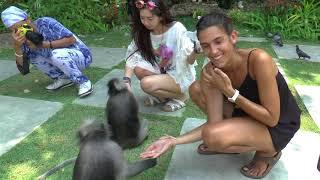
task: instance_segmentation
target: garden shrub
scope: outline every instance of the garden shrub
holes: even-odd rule
[[[77,33],[107,32],[112,26],[123,23],[127,24],[128,19],[127,14],[126,0],[58,0],[60,1],[54,0],[9,0],[4,2],[0,3],[0,12],[11,5],[14,5],[24,10],[26,10],[33,20],[34,19],[44,16],[49,16],[55,18],[67,27]],[[7,31],[1,22],[0,28],[0,32]]]
[[[269,32],[273,33],[278,32],[282,34],[285,39],[303,39],[312,41],[319,40],[320,36],[320,2],[316,0],[302,0],[293,3],[286,1],[281,1],[287,3],[277,4],[270,4],[258,9],[249,11],[244,11],[236,10],[230,11],[230,16],[235,19],[236,22],[246,26],[250,28],[262,31],[266,33]]]

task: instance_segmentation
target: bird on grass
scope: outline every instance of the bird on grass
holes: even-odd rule
[[[281,48],[283,45],[282,39],[281,36],[278,32],[274,34],[272,38],[276,45],[280,46]]]
[[[299,60],[301,56],[304,60],[306,58],[310,59],[311,57],[306,53],[301,50],[297,44],[296,47],[296,53],[297,53]]]

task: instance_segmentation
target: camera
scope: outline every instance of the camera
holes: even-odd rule
[[[29,31],[33,32],[33,29],[30,25],[26,24],[21,24],[23,25],[16,30],[16,31],[20,30],[20,33],[23,35],[27,35],[25,34]]]
[[[32,42],[35,46],[40,47],[41,47],[43,42],[44,38],[41,33],[34,32],[34,30],[30,25],[26,24],[21,24],[23,25],[16,30],[16,31],[20,30],[20,33],[26,37],[26,39],[27,39]]]

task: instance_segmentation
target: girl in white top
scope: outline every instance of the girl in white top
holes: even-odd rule
[[[130,89],[131,76],[136,75],[140,81],[140,84],[143,91],[150,95],[143,103],[147,106],[152,106],[157,103],[166,102],[162,109],[165,111],[175,111],[185,106],[184,101],[188,98],[187,94],[188,88],[195,79],[195,72],[194,65],[196,53],[194,51],[194,44],[186,35],[186,28],[179,22],[173,20],[168,9],[161,0],[136,0],[132,9],[132,34],[133,40],[128,48],[126,56],[126,63],[124,80]]]

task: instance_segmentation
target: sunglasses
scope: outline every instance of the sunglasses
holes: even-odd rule
[[[153,10],[156,6],[157,8],[157,6],[154,1],[150,0],[147,1],[149,2],[144,2],[143,0],[139,0],[135,2],[135,4],[138,9],[142,9],[146,7],[147,8],[150,10]]]

